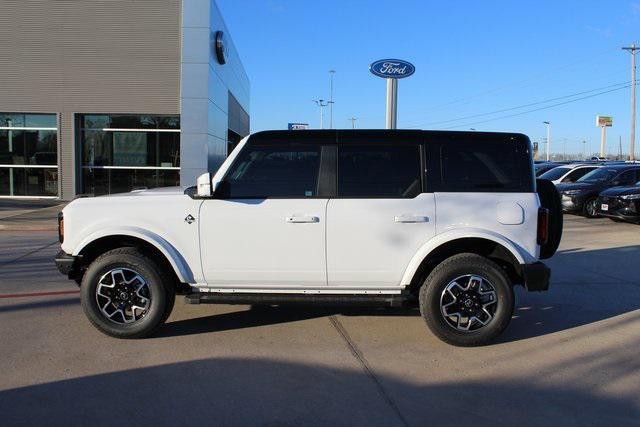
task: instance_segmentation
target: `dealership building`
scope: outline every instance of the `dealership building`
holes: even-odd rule
[[[0,0],[0,158],[0,197],[50,197],[68,200],[80,195],[100,195],[161,186],[194,185],[199,174],[216,169],[241,138],[250,132],[249,113],[250,85],[237,51],[214,0]]]

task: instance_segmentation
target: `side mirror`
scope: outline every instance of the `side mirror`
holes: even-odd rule
[[[210,173],[206,173],[199,176],[196,181],[197,193],[198,197],[211,197],[213,194],[212,177]]]

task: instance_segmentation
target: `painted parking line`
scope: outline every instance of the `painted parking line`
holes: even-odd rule
[[[15,298],[32,297],[49,296],[62,295],[77,294],[81,291],[77,290],[71,291],[51,291],[28,293],[6,294],[0,294],[0,299]]]

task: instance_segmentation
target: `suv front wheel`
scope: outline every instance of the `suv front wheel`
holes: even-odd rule
[[[84,275],[81,286],[81,301],[84,312],[93,325],[105,334],[118,338],[139,338],[149,335],[169,317],[175,301],[175,291],[168,276],[158,264],[135,248],[123,247],[106,252],[92,262]]]
[[[455,346],[477,346],[486,344],[503,332],[509,323],[514,309],[514,294],[510,281],[501,268],[492,261],[479,255],[467,253],[453,256],[440,263],[429,275],[420,289],[419,298],[420,311],[431,331],[442,340]]]

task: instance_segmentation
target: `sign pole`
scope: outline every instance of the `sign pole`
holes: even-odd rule
[[[387,78],[386,111],[386,129],[397,129],[397,99],[398,83],[397,79],[393,78]]]
[[[606,135],[606,126],[601,126],[601,138],[600,153],[600,157],[604,157],[605,155]]]
[[[373,62],[369,67],[370,72],[376,76],[386,79],[387,90],[386,95],[386,129],[397,129],[397,105],[398,79],[408,77],[414,74],[415,70],[415,66],[407,61],[396,59],[384,59]]]

